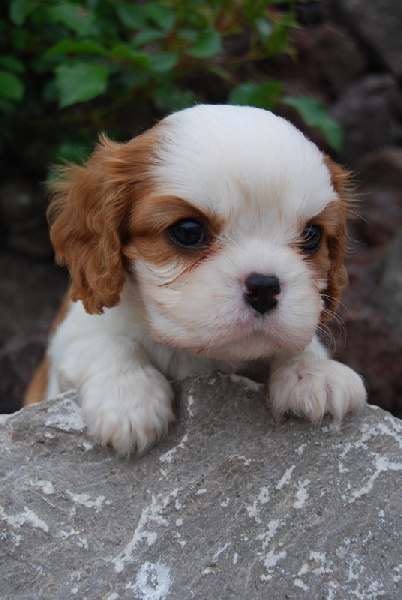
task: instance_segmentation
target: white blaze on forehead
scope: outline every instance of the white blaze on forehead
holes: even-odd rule
[[[158,150],[160,162],[155,168],[154,175],[164,193],[179,196],[193,203],[202,210],[219,215],[233,222],[240,221],[243,228],[261,226],[266,230],[274,220],[274,226],[294,227],[300,221],[310,219],[321,212],[329,202],[337,198],[331,183],[331,177],[318,148],[297,129],[285,120],[265,110],[249,107],[200,105],[174,114],[164,119],[163,142]]]

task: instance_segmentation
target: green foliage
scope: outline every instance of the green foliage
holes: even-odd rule
[[[84,147],[100,129],[112,129],[117,137],[123,133],[121,118],[125,111],[148,105],[163,113],[208,100],[208,94],[199,89],[194,93],[192,82],[198,77],[210,77],[212,82],[220,81],[230,93],[230,102],[274,108],[283,96],[279,81],[248,82],[249,72],[255,75],[251,67],[266,58],[290,51],[288,33],[295,24],[294,1],[261,0],[171,0],[132,1],[126,0],[11,0],[0,7],[0,134],[3,140],[12,141],[23,134],[46,140],[53,148],[59,144],[59,154],[64,157],[66,148]],[[318,105],[287,98],[286,102],[293,105],[311,124],[320,128],[332,144],[336,137],[335,127],[329,127],[325,111]]]
[[[342,141],[342,131],[340,126],[328,113],[324,105],[313,98],[305,97],[299,97],[297,98],[289,97],[282,98],[282,102],[296,109],[303,118],[306,124],[320,130],[328,142],[334,149],[338,151],[341,149]]]

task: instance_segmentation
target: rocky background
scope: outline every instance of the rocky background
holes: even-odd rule
[[[301,28],[294,31],[293,39],[298,59],[283,57],[258,66],[259,71],[282,80],[286,93],[311,95],[325,103],[344,130],[343,152],[335,158],[355,173],[356,193],[359,202],[356,206],[357,217],[351,225],[351,250],[348,262],[350,284],[344,295],[339,317],[332,326],[337,356],[363,375],[367,383],[370,400],[402,418],[402,51],[402,5],[400,0],[322,0],[300,5],[298,9]],[[18,156],[3,154],[0,169],[0,356],[0,413],[13,412],[20,407],[23,391],[44,351],[49,326],[68,281],[67,274],[54,266],[45,217],[46,199],[42,182],[46,176],[45,151],[40,142],[28,140]],[[306,128],[290,108],[280,107],[279,112],[292,120],[328,152],[324,142],[317,133]],[[210,102],[225,102],[225,91],[211,89]]]

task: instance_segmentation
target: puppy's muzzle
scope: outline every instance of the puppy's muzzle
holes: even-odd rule
[[[245,301],[256,311],[262,315],[271,310],[277,305],[277,296],[281,291],[279,279],[274,275],[263,275],[258,273],[254,273],[249,275],[245,281],[246,290],[244,294]]]

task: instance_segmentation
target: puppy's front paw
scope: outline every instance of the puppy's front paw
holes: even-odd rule
[[[362,410],[366,402],[366,391],[362,380],[359,375],[347,366],[331,359],[316,361],[294,360],[284,364],[272,373],[270,385],[270,395],[274,417],[278,419],[288,412],[308,419],[317,425],[326,413],[331,413],[335,424],[339,424],[345,415],[349,412]]]
[[[89,433],[97,439],[102,445],[112,445],[120,456],[128,455],[131,451],[143,452],[151,447],[153,443],[167,432],[169,424],[174,420],[171,404],[173,395],[170,385],[160,372],[151,366],[143,366],[113,375],[109,373],[95,376],[86,381],[80,391],[83,418],[89,429]]]

